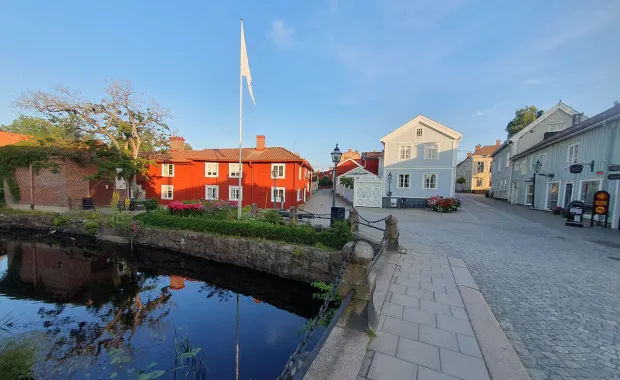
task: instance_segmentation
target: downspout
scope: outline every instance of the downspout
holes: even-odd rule
[[[34,210],[35,205],[34,202],[34,181],[32,164],[30,164],[29,167],[29,174],[30,200],[30,206],[31,210]]]
[[[251,181],[252,179],[251,188],[251,204],[255,203],[254,202],[254,169],[252,161],[249,161],[248,165],[251,170]]]

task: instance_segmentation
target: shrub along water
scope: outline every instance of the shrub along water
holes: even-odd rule
[[[242,220],[230,220],[193,216],[182,216],[150,212],[136,215],[134,219],[145,226],[160,228],[189,230],[198,232],[218,234],[222,235],[264,239],[306,245],[321,245],[335,249],[342,249],[346,243],[353,240],[353,235],[345,222],[336,222],[333,228],[319,233],[310,225],[297,226],[281,225],[262,221]]]

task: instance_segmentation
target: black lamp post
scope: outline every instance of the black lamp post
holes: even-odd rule
[[[388,189],[387,196],[390,197],[392,195],[391,188],[392,174],[390,171],[387,177],[388,179]]]
[[[271,172],[272,176],[274,180],[274,184],[272,193],[273,201],[273,205],[274,211],[277,207],[277,203],[276,194],[277,194],[276,181],[278,174],[278,170],[276,166],[274,166]]]
[[[543,173],[539,173],[542,167],[542,164],[538,159],[534,165],[534,174],[532,178],[532,209],[535,210],[535,198],[536,180],[536,176],[539,175],[546,178],[553,179],[554,177],[554,173],[548,173],[550,174]]]
[[[335,148],[331,154],[332,159],[332,163],[334,164],[333,174],[332,195],[332,207],[336,207],[335,197],[336,175],[336,169],[337,165],[340,161],[342,154],[342,153],[339,148],[337,143]]]

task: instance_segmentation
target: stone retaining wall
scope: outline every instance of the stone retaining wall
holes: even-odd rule
[[[147,247],[155,247],[211,260],[262,271],[282,277],[305,282],[319,281],[330,282],[335,279],[344,260],[343,251],[330,251],[312,247],[298,246],[280,242],[214,235],[188,231],[141,228],[139,235],[133,240],[134,244]],[[44,215],[0,214],[0,230],[21,229],[41,231],[60,231],[80,235],[87,235],[83,225],[86,221],[73,221],[66,225],[60,227],[52,225],[55,217]],[[126,235],[106,226],[101,226],[96,238],[108,242],[124,245],[130,244]]]

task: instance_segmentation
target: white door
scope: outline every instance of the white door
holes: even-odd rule
[[[381,184],[381,180],[374,180],[372,181],[355,181],[354,190],[354,203],[353,201],[355,207],[373,207],[380,208],[382,205]]]
[[[514,182],[512,186],[511,199],[510,203],[515,204],[517,203],[518,197],[518,183],[516,182]]]

